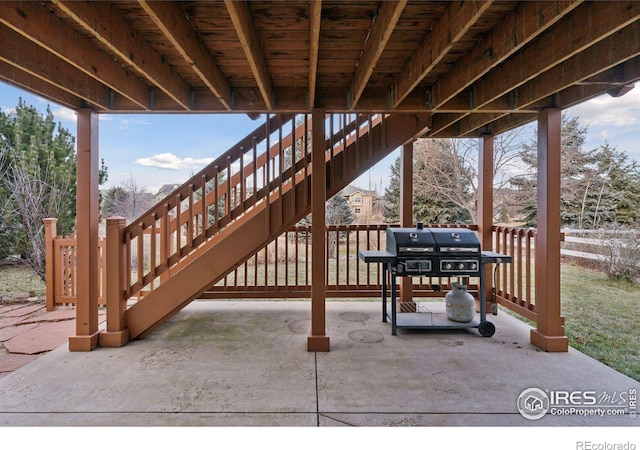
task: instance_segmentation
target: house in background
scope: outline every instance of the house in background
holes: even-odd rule
[[[380,221],[382,216],[381,209],[378,202],[379,196],[375,190],[367,190],[357,187],[349,185],[343,189],[342,193],[347,199],[349,206],[354,217],[354,222],[358,224],[367,224],[372,223],[377,220]]]
[[[161,201],[169,195],[173,193],[179,186],[180,188],[180,184],[174,183],[172,184],[166,184],[162,185],[155,196],[156,200],[156,202],[160,202]]]

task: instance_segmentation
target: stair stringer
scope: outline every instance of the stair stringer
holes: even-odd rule
[[[150,332],[203,293],[229,273],[282,233],[291,227],[311,211],[310,175],[297,183],[294,190],[290,189],[267,205],[264,200],[224,229],[207,245],[207,249],[170,278],[127,310],[127,323],[130,339],[141,337]],[[413,115],[391,115],[358,141],[359,164],[353,164],[355,142],[327,162],[327,199],[337,193],[398,147],[424,133],[429,127],[430,123]]]

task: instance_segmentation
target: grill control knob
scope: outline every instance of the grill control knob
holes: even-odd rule
[[[444,265],[444,268],[447,270],[451,270],[453,267],[451,263],[450,262],[446,262]]]
[[[457,268],[460,269],[460,270],[465,268],[465,264],[461,262],[457,264]]]
[[[475,263],[471,263],[470,265],[470,269],[472,270],[476,270],[477,268],[477,263],[473,262]]]

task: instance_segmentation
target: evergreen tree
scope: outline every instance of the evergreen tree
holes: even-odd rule
[[[400,220],[400,159],[398,157],[390,169],[391,172],[389,182],[383,197],[384,204],[383,205],[383,219],[385,223],[392,224],[398,224]]]
[[[329,199],[326,204],[326,225],[348,225],[354,222],[354,218],[352,212],[349,206],[348,201],[341,191]]]
[[[594,199],[593,204],[592,223],[594,228],[604,223],[614,223],[626,225],[634,225],[640,217],[640,167],[636,161],[631,161],[625,153],[621,152],[605,143],[593,152],[596,163],[596,169],[600,179],[600,189],[593,189],[591,195]]]
[[[561,217],[563,225],[581,228],[596,228],[605,223],[613,223],[632,224],[640,215],[640,171],[636,162],[629,162],[627,156],[606,144],[596,149],[588,150],[583,149],[588,128],[581,125],[578,118],[563,114],[561,136]],[[527,173],[516,178],[512,183],[518,190],[517,201],[525,215],[524,220],[526,226],[537,227],[537,174],[537,144],[535,140],[524,145],[521,152],[521,158],[524,164],[528,168]]]
[[[47,217],[58,217],[58,234],[71,234],[75,223],[76,165],[75,140],[71,133],[55,122],[50,107],[43,116],[33,106],[27,106],[21,99],[14,112],[0,112],[0,188],[0,204],[4,206],[0,211],[0,258],[12,255],[22,255],[40,276],[44,278],[44,230],[43,219]],[[103,162],[100,181],[106,180],[106,169]]]

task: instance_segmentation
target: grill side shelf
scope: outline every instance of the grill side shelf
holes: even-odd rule
[[[396,256],[388,251],[374,250],[360,250],[358,253],[359,258],[366,263],[394,263],[396,260]]]

